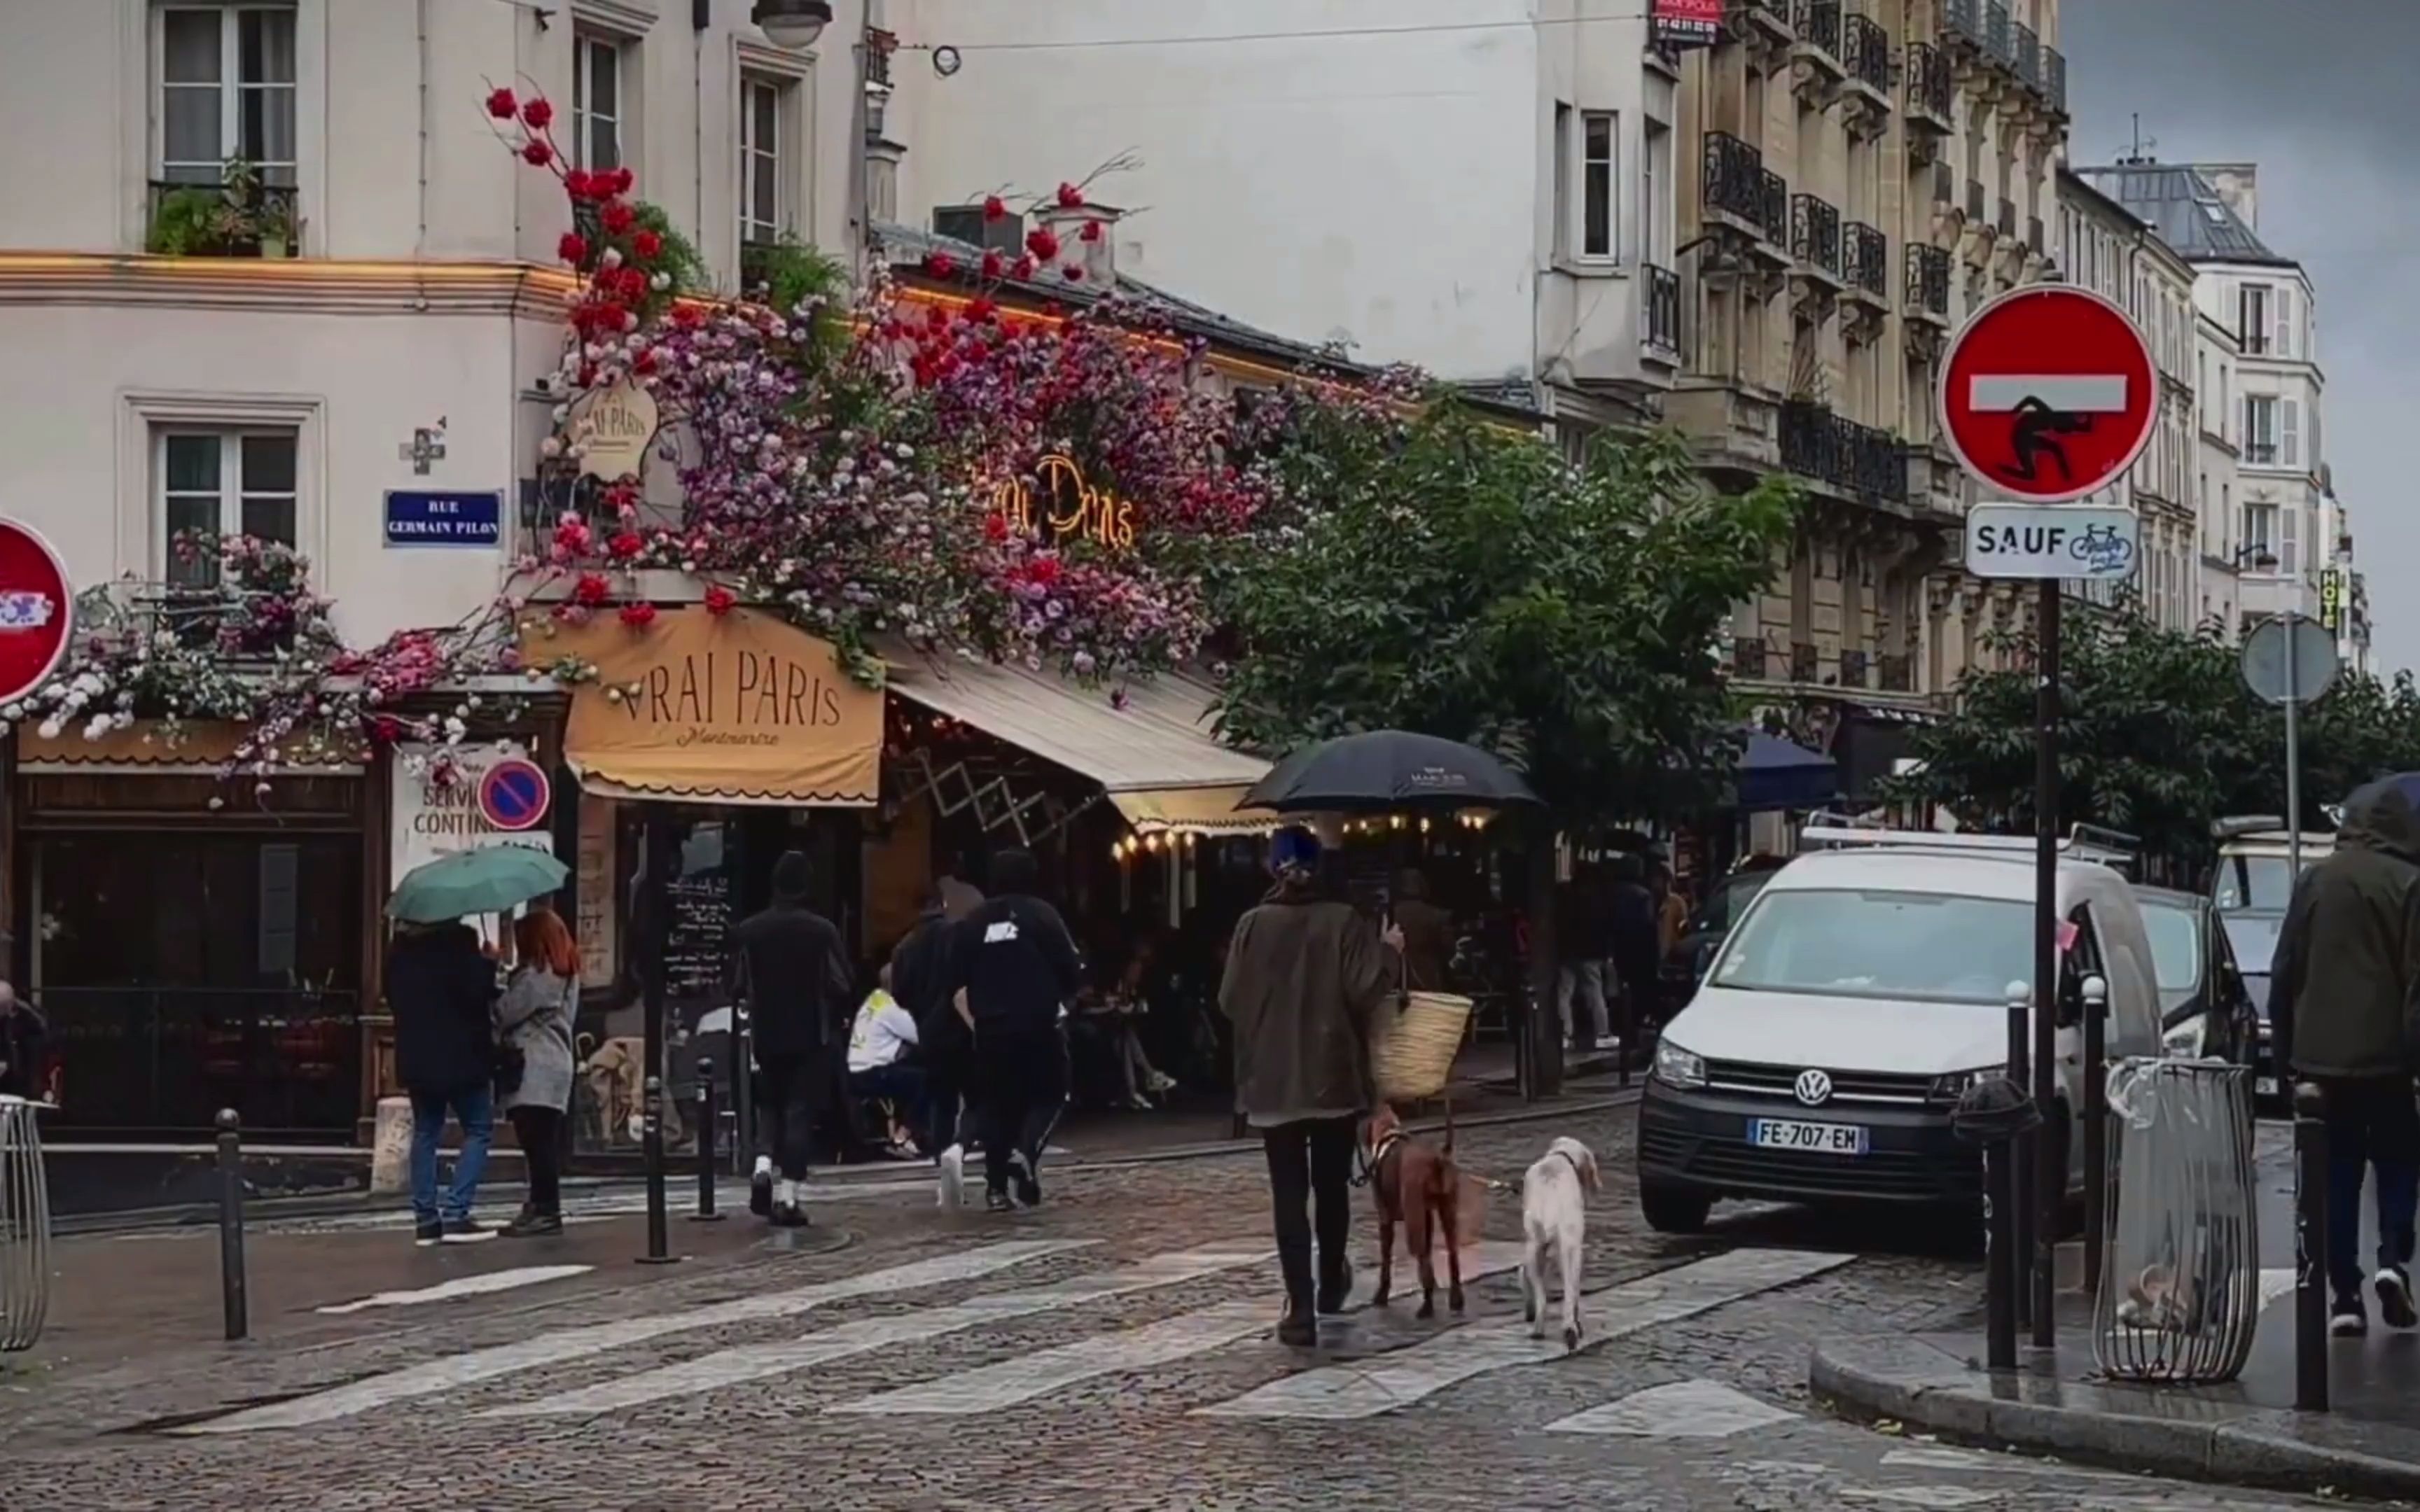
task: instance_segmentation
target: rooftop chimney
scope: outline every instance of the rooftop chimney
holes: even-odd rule
[[[1039,224],[1056,237],[1061,246],[1053,266],[1063,270],[1072,266],[1082,268],[1082,277],[1075,281],[1079,286],[1106,294],[1114,288],[1116,281],[1114,229],[1124,213],[1121,209],[1091,203],[1069,207],[1047,203],[1035,212]],[[1047,269],[1038,275],[1047,280],[1052,275]]]

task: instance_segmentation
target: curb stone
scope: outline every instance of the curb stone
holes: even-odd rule
[[[1809,1361],[1809,1389],[1814,1397],[1853,1422],[1889,1420],[1981,1448],[2013,1449],[2119,1470],[2273,1490],[2309,1492],[2321,1486],[2337,1495],[2390,1500],[2420,1500],[2420,1431],[2378,1423],[2261,1408],[2188,1389],[2169,1391],[2060,1381],[2023,1372],[1992,1374],[1940,1348],[1914,1339],[1869,1338],[1818,1343]]]

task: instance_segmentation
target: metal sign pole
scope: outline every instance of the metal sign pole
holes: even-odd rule
[[[2065,1142],[2052,1136],[2050,1120],[2055,1119],[2055,1026],[2058,1000],[2057,825],[2059,802],[2058,743],[2061,612],[2060,580],[2045,577],[2039,582],[2037,692],[2035,986],[2033,995],[2032,1096],[2043,1120],[2032,1136],[2035,1192],[2030,1282],[2032,1343],[2040,1349],[2055,1346],[2055,1245],[2065,1184],[2064,1164],[2050,1157]]]
[[[2299,883],[2301,869],[2301,777],[2299,752],[2299,706],[2301,700],[2297,648],[2299,614],[2288,613],[2286,617],[2286,653],[2283,658],[2284,667],[2285,768],[2286,773],[2288,841],[2289,853],[2289,889]]]

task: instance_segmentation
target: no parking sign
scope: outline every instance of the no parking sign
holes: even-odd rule
[[[482,816],[498,830],[515,833],[533,829],[545,821],[551,804],[551,783],[545,772],[534,763],[520,758],[511,758],[495,763],[480,779],[477,798]]]

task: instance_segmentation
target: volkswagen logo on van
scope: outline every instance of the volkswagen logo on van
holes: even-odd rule
[[[1794,1092],[1798,1101],[1810,1107],[1822,1104],[1832,1095],[1832,1081],[1827,1072],[1819,1069],[1807,1069],[1800,1072],[1794,1082]]]

